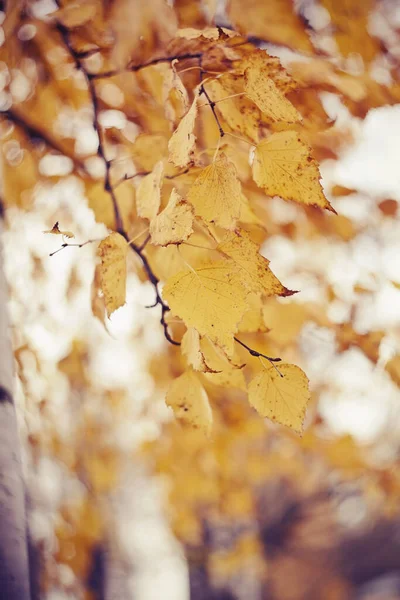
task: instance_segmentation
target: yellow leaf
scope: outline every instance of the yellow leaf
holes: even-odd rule
[[[218,102],[218,112],[222,117],[224,121],[232,131],[238,132],[248,137],[253,141],[258,141],[258,132],[260,123],[261,115],[260,111],[256,105],[246,97],[243,93],[243,79],[228,73],[217,79],[207,82],[207,91],[214,102]],[[228,97],[237,94],[242,94],[242,95],[231,98]]]
[[[59,222],[57,221],[53,226],[51,230],[47,230],[43,231],[43,233],[47,233],[59,235],[62,235],[68,238],[73,238],[75,237],[73,233],[69,231],[61,231],[59,228]]]
[[[55,14],[56,19],[66,27],[69,29],[80,27],[92,20],[95,16],[97,12],[96,0],[82,0],[75,2],[71,2],[66,6],[57,10]]]
[[[258,60],[253,63],[255,64],[245,70],[245,90],[246,94],[271,121],[283,121],[289,123],[295,123],[301,121],[302,117],[295,107],[283,94],[268,75],[268,69],[263,65],[262,61]]]
[[[105,327],[105,315],[106,311],[105,300],[104,295],[100,295],[101,285],[101,266],[99,263],[95,268],[94,278],[92,283],[91,292],[91,307],[93,316],[97,318]]]
[[[155,164],[167,156],[167,140],[163,135],[157,134],[140,133],[135,139],[132,146],[132,157],[138,170],[143,171],[150,171],[154,168]]]
[[[221,243],[217,246],[217,250],[227,256],[235,262],[240,277],[243,282],[251,291],[268,296],[275,295],[285,296],[292,295],[293,292],[284,287],[270,269],[268,260],[259,254],[257,245],[253,242],[248,234],[242,230],[237,230],[234,232],[229,232]]]
[[[241,194],[241,201],[240,214],[239,221],[244,224],[253,225],[257,225],[265,229],[265,225],[262,220],[257,217],[252,208],[247,197],[243,194]]]
[[[370,35],[368,25],[369,17],[374,8],[375,0],[364,0],[360,3],[359,0],[322,0],[321,5],[329,11],[331,22],[336,42],[342,55],[347,56],[356,53],[361,54],[364,61],[369,62],[375,58],[379,51],[379,44],[378,40]]]
[[[169,155],[169,159],[176,167],[186,167],[189,162],[190,162],[196,139],[196,137],[193,133],[196,118],[198,110],[197,102],[198,96],[196,91],[195,93],[195,97],[191,107],[181,121],[171,137],[168,144]]]
[[[256,294],[251,294],[248,299],[249,304],[249,308],[244,314],[239,326],[239,332],[265,332],[269,330],[265,323],[262,309],[263,305],[261,296]]]
[[[125,304],[126,298],[126,258],[128,246],[127,242],[119,233],[113,232],[101,242],[98,248],[98,254],[102,260],[99,269],[100,285],[104,296],[106,308],[108,316],[117,309]]]
[[[201,338],[200,347],[206,363],[214,372],[205,373],[207,380],[218,386],[233,388],[237,388],[244,391],[246,390],[246,383],[242,368],[245,366],[236,364],[226,356],[222,349],[215,345],[208,338]]]
[[[217,372],[209,367],[206,362],[200,345],[200,336],[197,330],[191,327],[189,327],[182,338],[181,345],[182,352],[186,357],[189,364],[195,371],[206,372]]]
[[[335,212],[325,197],[319,180],[320,174],[316,162],[311,155],[311,149],[303,142],[295,131],[286,131],[275,133],[259,144],[256,148],[253,164],[253,177],[257,185],[265,190],[269,196],[279,196],[287,200],[293,200],[300,203],[322,207]]]
[[[207,435],[211,434],[212,422],[212,413],[207,394],[201,384],[197,377],[192,370],[188,370],[183,374],[172,382],[166,396],[166,404],[172,408],[176,418],[184,424],[202,431]]]
[[[252,380],[248,388],[250,404],[255,408],[261,416],[265,417],[291,428],[301,434],[303,430],[303,424],[307,405],[310,399],[310,393],[308,387],[309,381],[305,374],[298,366],[290,364],[277,364],[276,368],[272,365],[267,367]]]
[[[93,211],[97,222],[104,223],[109,229],[115,229],[115,214],[112,200],[109,193],[104,188],[104,182],[94,182],[90,181],[86,183],[86,195],[88,199],[88,205]],[[135,189],[131,181],[126,181],[119,184],[114,193],[125,230],[129,228],[134,217],[135,199]]]
[[[235,166],[232,162],[228,160],[225,154],[220,153],[214,162],[202,170],[200,174],[194,182],[189,191],[188,195],[188,199],[194,207],[197,215],[201,217],[206,221],[227,229],[233,229],[240,215],[241,207],[241,185],[237,175]]]
[[[394,382],[399,386],[400,386],[400,355],[398,354],[393,357],[393,358],[389,360],[385,366],[385,369],[388,373]]]
[[[163,290],[163,297],[168,303],[173,314],[181,318],[187,327],[195,327],[201,335],[207,336],[215,343],[224,348],[231,354],[233,350],[233,336],[247,307],[247,291],[242,283],[240,275],[233,261],[225,260],[213,262],[208,261],[194,269],[190,268],[179,272],[168,280]]]
[[[247,0],[244,10],[243,0],[229,0],[227,8],[227,14],[234,27],[247,36],[255,36],[271,42],[288,46],[303,51],[308,52],[312,52],[312,46],[301,20],[293,9],[293,0]]]
[[[143,218],[151,220],[155,218],[159,210],[161,199],[161,189],[163,173],[163,162],[159,161],[154,167],[153,171],[142,179],[137,190],[136,202],[138,215]]]
[[[188,238],[193,232],[193,208],[186,202],[182,198],[175,189],[173,189],[168,203],[165,209],[150,222],[150,230],[151,240],[153,244],[163,246],[170,244],[179,244]]]
[[[172,122],[175,123],[188,111],[189,105],[188,93],[179,75],[176,71],[174,64],[179,61],[171,61],[171,64],[166,72],[163,87],[163,97],[166,117]]]

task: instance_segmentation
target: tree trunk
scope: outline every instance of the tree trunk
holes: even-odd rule
[[[0,599],[9,600],[30,600],[26,524],[25,499],[20,454],[20,449],[15,408],[13,398],[13,358],[8,328],[7,303],[7,287],[4,275],[2,258],[1,237],[3,226],[3,222],[0,215]]]

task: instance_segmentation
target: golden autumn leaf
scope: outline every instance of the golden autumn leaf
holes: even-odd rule
[[[52,229],[43,231],[43,233],[46,233],[60,235],[64,236],[67,238],[75,238],[74,234],[70,231],[63,231],[59,229],[59,223],[58,221],[53,225]]]
[[[197,330],[192,327],[189,327],[182,338],[181,345],[182,353],[186,358],[189,364],[195,371],[206,372],[216,372],[208,366],[205,360],[200,344],[200,336]]]
[[[325,197],[320,182],[320,173],[316,162],[311,155],[311,149],[302,141],[297,133],[293,131],[285,131],[273,134],[256,147],[253,165],[253,176],[257,185],[265,190],[269,196],[279,196],[286,200],[293,200],[302,204],[318,206],[336,212]]]
[[[263,314],[263,304],[261,295],[253,293],[248,296],[249,308],[244,314],[239,326],[239,332],[264,332],[268,331],[268,327],[266,326]]]
[[[192,370],[188,370],[172,382],[167,392],[166,399],[166,404],[173,409],[176,418],[184,424],[196,429],[200,429],[207,436],[211,433],[212,423],[212,413],[207,394],[206,393],[198,378]]]
[[[194,206],[196,214],[204,219],[206,222],[215,224],[226,229],[233,229],[240,215],[241,207],[241,185],[237,176],[237,172],[234,164],[228,160],[224,153],[220,153],[217,157],[215,161],[203,169],[189,190],[188,195],[189,202]]]
[[[151,221],[149,229],[152,243],[156,245],[165,246],[169,244],[179,244],[186,240],[192,234],[193,230],[192,226],[194,217],[192,208],[178,193],[175,188],[173,189],[167,205],[165,209]]]
[[[368,26],[369,18],[374,8],[375,0],[364,0],[360,2],[357,0],[321,0],[322,6],[328,10],[333,28],[334,32],[334,36],[340,52],[345,56],[355,53],[359,53],[365,61],[369,62],[373,60],[379,51],[379,41],[375,38],[371,36]]]
[[[295,123],[302,120],[302,116],[288,99],[282,93],[268,74],[268,69],[261,60],[256,60],[253,65],[246,69],[245,74],[245,90],[247,97],[251,99],[269,120],[276,121],[281,121],[289,123]]]
[[[93,211],[97,222],[104,223],[110,229],[115,228],[115,214],[112,200],[109,193],[105,190],[103,181],[87,181],[86,184],[86,195],[88,199],[88,205]],[[115,196],[124,227],[128,228],[134,216],[135,198],[135,189],[130,181],[123,181],[115,190]]]
[[[200,343],[200,347],[206,363],[213,372],[207,372],[205,375],[207,380],[218,386],[230,388],[235,388],[246,391],[246,382],[244,377],[243,368],[246,365],[234,363],[235,354],[231,360],[222,349],[212,343],[210,339],[203,337]]]
[[[257,246],[252,240],[248,233],[242,230],[237,230],[234,232],[229,232],[217,247],[217,250],[234,261],[241,279],[246,286],[253,292],[268,296],[275,295],[288,296],[294,293],[284,287],[278,279],[269,268],[269,261],[260,254]]]
[[[163,289],[162,296],[168,303],[173,314],[181,318],[187,326],[196,328],[200,335],[207,336],[215,343],[226,349],[231,354],[233,350],[233,336],[247,307],[247,293],[234,262],[229,260],[214,261],[208,261],[194,269],[190,268],[180,272],[169,279]]]
[[[172,61],[171,65],[166,72],[163,87],[163,97],[166,116],[174,125],[188,111],[189,105],[188,93],[180,77],[175,68],[175,61]]]
[[[259,414],[288,427],[301,434],[303,430],[303,426],[307,405],[310,399],[310,394],[308,386],[309,382],[304,372],[296,365],[278,363],[276,367],[269,365],[251,381],[248,388],[250,404],[257,410]]]
[[[105,321],[106,310],[105,299],[104,295],[100,293],[101,289],[101,266],[99,263],[95,268],[94,276],[91,287],[91,308],[93,316],[99,320],[102,325],[106,328]]]
[[[151,220],[155,218],[160,207],[161,197],[161,191],[163,172],[164,169],[162,161],[159,161],[154,167],[151,173],[142,178],[137,190],[136,201],[137,211],[140,217]]]
[[[385,366],[385,370],[387,371],[393,381],[396,385],[400,386],[400,354],[397,354],[387,362]]]
[[[255,36],[261,39],[272,43],[281,44],[301,51],[312,52],[312,46],[309,38],[300,19],[293,10],[293,0],[248,0],[244,9],[242,0],[229,0],[227,8],[227,14],[233,25],[241,32],[246,35]]]
[[[169,159],[176,167],[186,167],[190,160],[195,145],[196,137],[193,132],[198,110],[197,99],[198,101],[198,96],[195,92],[195,97],[189,110],[180,122],[177,128],[172,135],[168,143]]]
[[[80,0],[82,1],[71,2],[64,7],[58,9],[55,15],[58,21],[66,27],[70,29],[82,26],[93,19],[98,10],[98,2],[95,0]]]
[[[251,141],[258,141],[258,133],[261,117],[261,113],[258,107],[244,95],[243,77],[238,77],[228,73],[221,76],[220,78],[207,82],[207,89],[210,96],[214,102],[218,103],[218,113],[222,116],[223,120],[231,130],[247,136]]]
[[[113,232],[99,244],[98,251],[98,255],[101,259],[101,263],[99,267],[100,286],[103,293],[108,317],[120,307],[124,305],[126,300],[126,260],[128,245],[125,239],[118,232]]]

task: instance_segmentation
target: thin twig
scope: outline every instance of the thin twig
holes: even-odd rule
[[[62,250],[67,247],[76,247],[81,248],[90,243],[92,243],[102,241],[102,239],[91,239],[81,243],[69,243],[65,242],[55,251],[49,254],[50,257],[53,256]]]
[[[205,94],[204,95],[206,98],[211,109],[219,130],[220,135],[221,139],[225,134],[225,133],[222,127],[218,116],[215,109],[215,102],[211,99],[204,86],[204,84],[202,84],[200,88],[199,95]]]
[[[171,62],[175,60],[196,59],[200,58],[202,55],[202,53],[185,53],[185,54],[166,57],[159,57],[138,65],[127,65],[125,68],[117,70],[111,70],[94,74],[90,74],[91,79],[99,79],[110,78],[122,74],[126,72],[137,72],[143,69],[157,64]]]
[[[267,359],[270,363],[279,362],[281,361],[281,358],[276,358],[270,357],[253,349],[252,349],[243,342],[236,337],[234,337],[234,340],[247,350],[250,354],[252,356],[257,357],[261,357]]]

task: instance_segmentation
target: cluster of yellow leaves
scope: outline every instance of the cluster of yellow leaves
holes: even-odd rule
[[[115,229],[117,205],[125,235],[114,232],[100,243],[91,304],[95,315],[102,319],[125,304],[127,240],[148,235],[139,254],[163,285],[162,301],[181,325],[178,336],[190,381],[197,381],[198,373],[221,386],[232,384],[245,391],[248,379],[235,357],[237,335],[268,332],[266,298],[292,294],[271,271],[268,260],[259,252],[268,224],[261,219],[269,197],[277,196],[302,206],[334,210],[324,194],[312,143],[321,148],[335,144],[334,135],[321,139],[321,128],[329,125],[316,89],[334,89],[355,104],[366,99],[369,93],[367,79],[360,80],[319,57],[312,57],[315,40],[289,0],[252,0],[245,10],[237,0],[227,2],[226,17],[244,34],[288,46],[309,56],[309,60],[293,65],[292,75],[278,61],[233,31],[205,26],[216,8],[177,2],[175,10],[160,0],[143,8],[140,2],[125,0],[110,8],[98,0],[80,1],[63,4],[53,17],[69,34],[62,39],[58,28],[42,24],[37,39],[39,62],[48,65],[47,49],[65,44],[85,58],[63,57],[63,67],[78,65],[86,78],[87,90],[77,98],[77,106],[91,102],[103,157],[111,146],[117,158],[132,159],[138,178],[133,185],[118,162],[106,159],[107,181],[84,177],[89,202],[98,220]],[[306,376],[294,365],[265,366],[265,358],[259,374],[249,383],[249,400],[262,415],[301,431],[308,397]],[[358,7],[353,0],[339,3],[323,0],[339,50],[345,57],[357,51],[368,63],[379,51],[374,39],[364,34],[374,2]],[[33,107],[46,105],[43,94],[50,98],[51,115],[60,109],[67,91],[61,80],[55,87],[40,85],[27,102],[14,102],[14,116],[36,130],[45,141],[74,160],[74,169],[87,169],[76,156],[70,139],[58,139],[56,130],[44,131],[40,112],[31,115]],[[111,106],[104,86],[109,80],[121,97],[117,105],[140,131],[134,142],[124,130],[101,129],[98,111]],[[186,404],[185,420],[209,432],[205,408],[208,403],[198,392]],[[11,58],[15,44],[11,38],[19,23],[19,12],[13,11],[5,26],[11,41],[4,46],[5,58]],[[167,402],[181,412],[172,395],[180,393],[180,386],[171,387]],[[366,25],[357,39],[354,27],[361,22]],[[24,57],[20,49],[13,59],[17,67]],[[92,61],[91,52],[100,52],[102,61]],[[343,223],[342,237],[354,235]],[[47,46],[41,39],[49,33]],[[248,347],[251,356],[261,357]],[[51,233],[71,234],[53,229]]]

